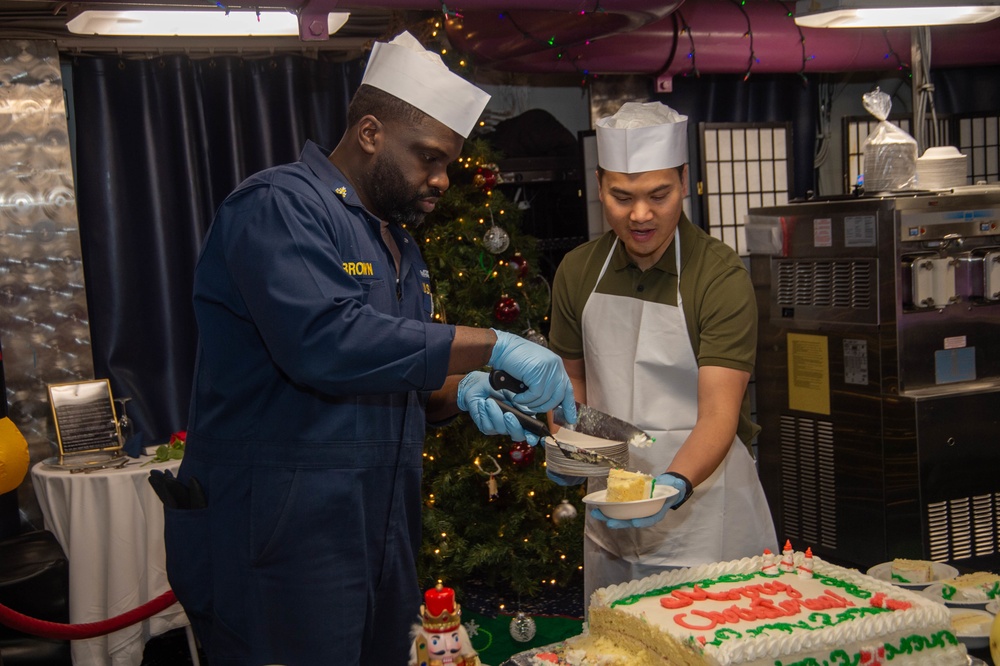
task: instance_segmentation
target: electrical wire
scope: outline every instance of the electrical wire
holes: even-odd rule
[[[920,82],[917,97],[917,104],[914,110],[915,132],[919,150],[925,150],[929,147],[938,146],[940,142],[938,123],[934,103],[934,86],[930,81],[931,39],[929,27],[924,26],[913,29],[919,50],[919,62],[913,64],[919,68]],[[930,142],[928,142],[928,126],[927,117],[928,109],[930,114]]]

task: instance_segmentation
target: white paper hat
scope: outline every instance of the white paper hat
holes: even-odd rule
[[[643,103],[627,102],[614,115],[600,119],[596,124],[596,134],[599,165],[606,170],[621,173],[638,173],[680,166],[688,162],[687,137],[687,118],[669,107],[658,102]]]
[[[388,43],[376,42],[372,49],[362,82],[382,90],[414,106],[463,136],[468,137],[490,98],[489,94],[449,70],[439,55],[425,49],[415,37],[405,30]]]

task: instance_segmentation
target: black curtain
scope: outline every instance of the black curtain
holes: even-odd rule
[[[288,54],[256,59],[232,56],[196,60],[182,54],[149,59],[125,59],[115,56],[76,56],[72,59],[73,117],[76,135],[76,193],[96,378],[109,377],[115,397],[132,397],[127,413],[150,443],[159,443],[186,426],[196,344],[196,328],[191,301],[193,273],[201,243],[217,206],[242,179],[263,168],[295,160],[306,138],[332,150],[346,126],[346,107],[363,74],[364,61],[338,62]]]
[[[792,122],[793,179],[789,184],[791,198],[803,198],[809,190],[815,190],[814,161],[816,128],[818,123],[818,81],[793,74],[755,74],[748,78],[735,74],[720,74],[683,77],[674,76],[672,93],[653,96],[655,100],[660,101],[689,117],[689,136],[696,137],[697,123],[725,123]],[[688,168],[693,169],[692,180],[701,179],[700,164],[692,163]]]
[[[936,112],[942,115],[954,115],[980,113],[994,114],[1000,107],[1000,88],[997,84],[997,67],[977,67],[975,68],[959,68],[931,70],[930,77],[934,87],[934,96]]]

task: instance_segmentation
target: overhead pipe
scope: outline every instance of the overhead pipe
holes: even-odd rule
[[[564,42],[581,41],[598,36],[633,30],[668,15],[682,4],[685,0],[456,0],[450,9],[447,4],[432,0],[306,0],[290,8],[298,14],[301,40],[306,41],[318,41],[330,39],[324,24],[328,13],[336,11],[349,11],[353,8],[399,10],[443,11],[451,19],[460,19],[467,13],[491,17],[514,12],[528,12],[536,15],[529,20],[534,29],[558,34]],[[538,24],[538,17],[551,12],[550,20],[555,24],[549,28]],[[162,0],[168,2],[183,2],[187,0]],[[109,2],[121,0],[95,0]],[[569,26],[570,33],[563,32]]]
[[[880,71],[909,66],[912,29],[822,29],[798,28],[791,14],[792,2],[752,2],[741,5],[737,0],[688,0],[676,12],[629,32],[572,43],[555,43],[526,54],[511,55],[492,40],[475,38],[498,31],[508,40],[514,37],[499,17],[480,12],[465,12],[460,31],[449,28],[448,35],[454,46],[487,68],[513,72],[556,73],[632,73],[656,76],[658,91],[669,91],[673,76],[700,73],[798,73]],[[1000,19],[979,25],[932,27],[933,68],[1000,64]],[[525,20],[518,27],[523,34],[534,35],[532,22]]]

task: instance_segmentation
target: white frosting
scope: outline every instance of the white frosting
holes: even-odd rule
[[[836,566],[814,557],[811,565],[816,574],[829,576],[874,593],[883,592],[889,599],[910,604],[908,609],[870,615],[817,630],[798,630],[748,635],[745,630],[764,624],[787,621],[794,622],[808,616],[809,610],[788,619],[766,620],[743,620],[731,625],[744,636],[726,641],[720,646],[705,645],[705,656],[720,664],[773,664],[780,658],[781,663],[789,664],[807,656],[824,657],[832,650],[869,647],[889,643],[914,634],[925,636],[950,628],[950,615],[948,609],[915,593],[862,574],[857,571]],[[611,606],[612,602],[636,595],[643,595],[654,590],[727,575],[759,572],[764,562],[763,556],[672,571],[597,590],[592,597],[592,607]],[[742,608],[748,606],[750,600],[698,601],[696,605],[674,610],[661,608],[658,595],[644,598],[634,604],[614,606],[615,610],[641,617],[661,630],[682,638],[702,635],[712,641],[715,629],[708,631],[687,630],[674,622],[675,616],[696,609],[703,611],[720,611],[735,604]],[[773,580],[786,583],[802,593],[803,600],[817,598],[829,591],[851,601],[856,607],[865,607],[869,602],[851,596],[841,588],[825,586],[819,580],[798,578],[795,573],[784,573],[777,577],[730,583],[717,583],[705,589],[710,592],[718,592]],[[945,647],[898,655],[891,663],[936,666],[967,664],[964,646],[950,644]],[[796,567],[802,564],[804,554],[795,552],[794,560]],[[776,604],[788,597],[779,595],[772,598]],[[705,622],[705,618],[691,617],[693,622]]]

